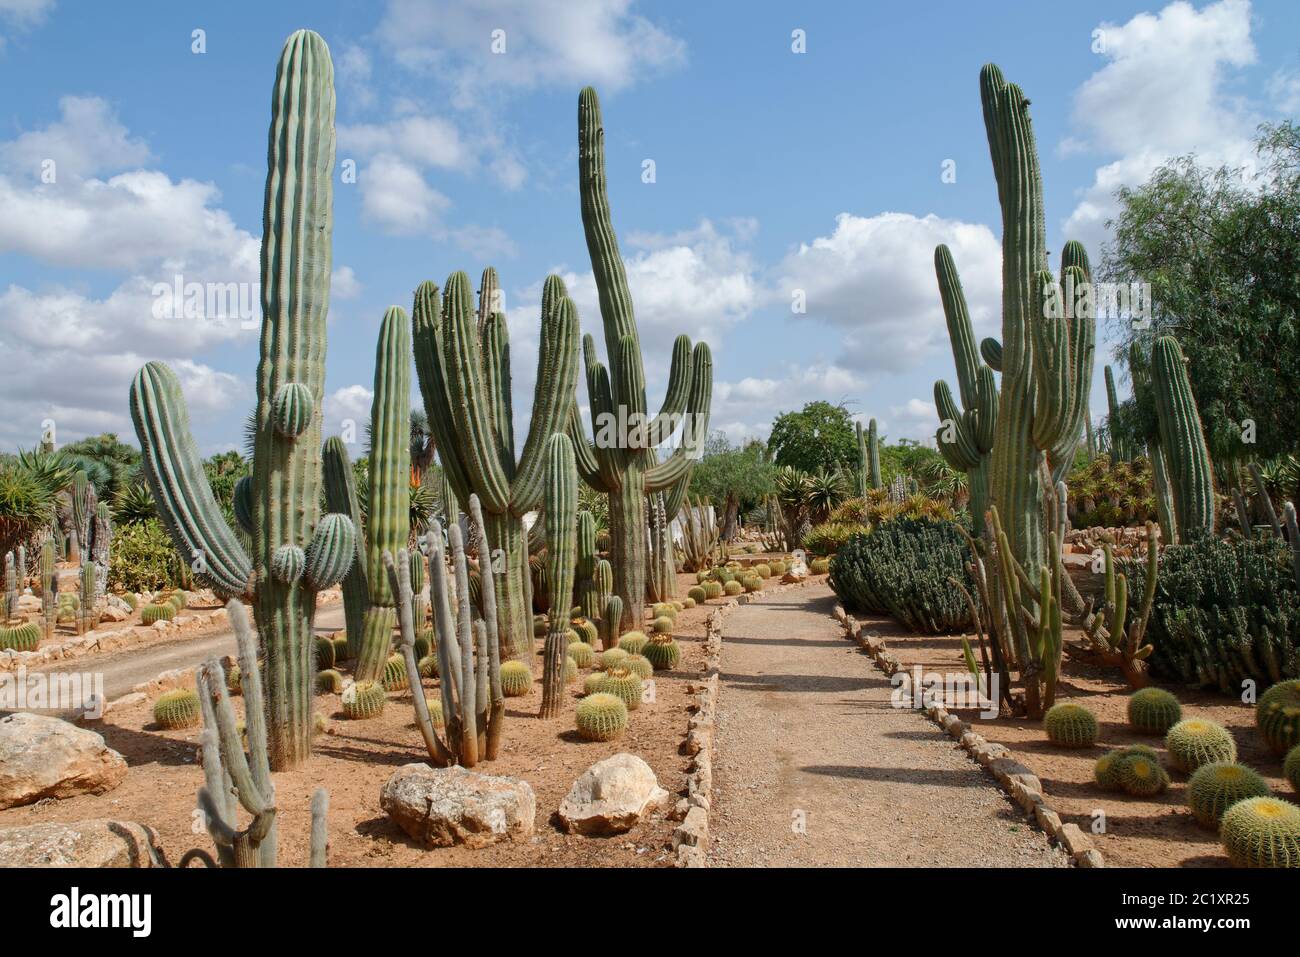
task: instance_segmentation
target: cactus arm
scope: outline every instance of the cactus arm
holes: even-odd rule
[[[1275,510],[1264,479],[1261,468],[1257,462],[1252,462],[1247,465],[1254,484],[1265,511],[1267,519],[1272,527],[1275,536],[1279,538],[1283,537],[1282,527]]]
[[[162,520],[183,560],[203,559],[198,579],[226,598],[248,594],[252,563],[232,530],[227,525],[203,470],[202,462],[190,431],[188,413],[178,379],[169,367],[153,361],[145,365],[136,376],[130,390],[131,413],[141,447],[143,469]]]
[[[653,448],[668,440],[676,429],[681,415],[685,410],[691,393],[692,369],[692,353],[690,339],[685,335],[678,335],[674,342],[669,376],[664,399],[659,412],[648,422],[641,448]]]
[[[582,481],[597,491],[606,493],[610,491],[603,478],[595,449],[587,438],[584,432],[579,411],[575,403],[570,415],[567,432],[574,447],[576,468]]]
[[[966,300],[955,265],[948,247],[942,244],[936,247],[934,256],[935,268],[957,372],[960,398],[964,408],[973,408],[976,404],[976,374],[981,364],[975,345],[973,331]]]
[[[602,485],[616,492],[621,486],[621,478],[626,465],[627,453],[621,444],[618,434],[610,435],[611,424],[619,424],[618,411],[614,400],[610,376],[604,365],[594,358],[594,353],[585,349],[587,382],[594,441],[592,447],[602,478]],[[585,341],[590,344],[592,339],[588,336]]]
[[[436,733],[422,688],[422,682],[414,652],[415,630],[411,606],[412,595],[409,577],[409,560],[405,549],[400,549],[396,561],[390,552],[384,552],[383,561],[392,591],[397,599],[400,645],[412,696],[417,725],[430,758],[440,765],[447,766],[454,762],[454,756]]]
[[[980,354],[986,364],[994,371],[1000,373],[1002,369],[1002,345],[996,338],[987,337],[980,342]]]
[[[508,478],[512,476],[515,460],[511,386],[509,334],[505,316],[499,312],[480,320],[480,352],[483,363],[483,377],[493,444]]]
[[[543,693],[541,712],[542,718],[553,717],[558,714],[563,703],[564,676],[567,647],[568,620],[564,610],[572,607],[576,545],[576,472],[572,447],[567,436],[557,433],[548,440],[545,494],[548,580],[550,587],[550,605],[552,610],[544,650]]]
[[[940,419],[940,425],[936,433],[936,444],[942,456],[954,468],[967,471],[978,466],[981,458],[969,420],[956,406],[951,390],[946,381],[937,379],[934,388],[935,405]],[[953,438],[947,440],[946,436],[951,429]]]
[[[880,488],[884,486],[881,476],[881,461],[879,449],[879,434],[876,420],[873,418],[869,420],[868,430],[869,480],[872,488]]]
[[[412,312],[414,356],[422,401],[435,436],[444,479],[457,497],[463,500],[471,491],[457,443],[445,444],[445,437],[455,435],[451,414],[451,396],[443,365],[444,347],[443,309],[437,285],[425,280],[415,292]]]
[[[681,442],[664,461],[645,470],[645,489],[648,494],[665,490],[687,477],[693,464],[701,453],[708,433],[708,425],[711,411],[712,377],[713,373],[711,351],[706,343],[700,342],[694,347],[692,362],[691,391],[684,423]]]
[[[542,500],[547,468],[547,449],[552,435],[563,433],[565,425],[572,418],[579,362],[578,358],[579,336],[577,312],[572,302],[566,295],[556,304],[550,315],[543,315],[532,417],[511,493],[511,509],[518,517],[536,508]]]

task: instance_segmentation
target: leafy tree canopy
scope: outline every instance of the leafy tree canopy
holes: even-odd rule
[[[808,473],[831,472],[855,465],[857,458],[856,436],[853,421],[844,405],[820,401],[807,403],[800,411],[780,413],[774,421],[768,444],[768,449],[776,465],[792,467]]]
[[[690,494],[704,498],[717,506],[722,506],[732,496],[744,510],[757,505],[773,490],[773,466],[767,460],[766,450],[761,442],[752,441],[742,446],[731,445],[723,432],[715,432],[706,441],[704,455],[692,471]]]

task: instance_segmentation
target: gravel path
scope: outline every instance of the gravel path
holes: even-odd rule
[[[1066,866],[1068,860],[962,751],[915,711],[891,707],[889,682],[843,635],[830,614],[835,598],[826,585],[813,586],[736,609],[725,619],[709,859],[711,866],[955,866],[1032,867]]]

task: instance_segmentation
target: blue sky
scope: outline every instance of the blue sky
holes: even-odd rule
[[[231,321],[152,315],[157,284],[256,282],[270,87],[279,46],[294,28],[313,27],[330,43],[337,73],[339,158],[356,162],[357,183],[336,183],[334,260],[325,431],[368,415],[375,335],[387,304],[407,306],[418,282],[494,264],[502,274],[512,331],[518,423],[530,405],[541,280],[552,270],[568,279],[585,330],[600,329],[576,194],[576,99],[589,82],[602,94],[612,208],[630,275],[656,405],[672,338],[680,332],[711,342],[715,358],[714,423],[735,438],[765,434],[775,413],[817,398],[844,402],[891,437],[933,438],[933,379],[953,376],[931,259],[937,241],[952,246],[981,335],[998,331],[1000,221],[979,104],[978,68],[993,60],[1029,94],[1042,158],[1050,250],[1079,237],[1097,261],[1115,186],[1137,183],[1167,157],[1194,151],[1210,162],[1247,163],[1257,122],[1295,116],[1300,103],[1300,7],[1290,0],[1158,4],[649,2],[626,0],[338,3],[107,4],[61,0],[0,0],[0,85],[10,92],[0,128],[0,339],[8,359],[0,383],[0,448],[34,444],[44,418],[56,421],[60,443],[107,429],[134,440],[125,403],[130,378],[144,361],[163,358],[179,370],[204,451],[234,446],[253,396],[257,333]],[[1105,407],[1099,361],[1093,395],[1094,417]],[[806,292],[807,315],[791,314],[793,289]],[[793,30],[806,31],[806,53],[791,51]],[[505,53],[491,53],[493,30],[505,30]],[[944,161],[955,162],[956,182],[941,181]],[[644,161],[654,160],[655,182],[641,181]]]

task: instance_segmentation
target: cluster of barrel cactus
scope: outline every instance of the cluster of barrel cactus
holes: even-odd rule
[[[1169,777],[1160,764],[1157,752],[1153,748],[1143,745],[1134,745],[1109,751],[1094,764],[1094,778],[1103,789],[1111,791],[1123,791],[1135,797],[1149,797],[1163,792],[1169,786]]]

